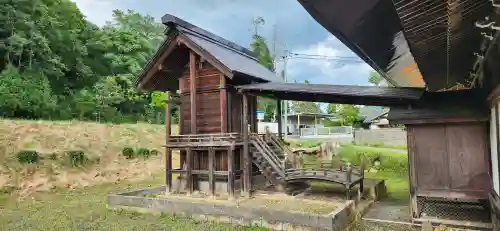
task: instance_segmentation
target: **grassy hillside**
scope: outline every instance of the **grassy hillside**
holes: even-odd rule
[[[35,191],[50,191],[59,188],[79,188],[99,183],[118,182],[126,179],[133,180],[143,179],[162,170],[163,166],[163,148],[165,133],[165,127],[160,125],[142,124],[133,124],[117,125],[75,121],[59,122],[42,121],[0,120],[0,192],[7,193],[14,193],[21,197],[25,197]],[[141,148],[158,151],[160,155],[152,156],[146,160],[143,158],[127,159],[121,154],[124,147],[129,147],[134,149]],[[41,161],[34,164],[20,164],[17,158],[16,153],[27,150],[40,152]],[[69,165],[67,155],[68,151],[81,151],[91,161],[83,166],[74,167]],[[174,164],[178,162],[174,156]],[[178,130],[175,126],[174,133]]]

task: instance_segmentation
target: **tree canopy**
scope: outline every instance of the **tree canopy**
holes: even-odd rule
[[[67,119],[78,118],[84,120],[98,119],[108,122],[134,122],[140,120],[152,121],[164,117],[157,114],[165,113],[161,105],[151,104],[151,94],[133,89],[132,82],[134,77],[159,45],[164,35],[164,26],[155,21],[153,17],[132,11],[114,10],[113,20],[101,28],[87,21],[76,5],[71,0],[20,0],[18,1],[4,1],[0,6],[0,116],[36,119]]]

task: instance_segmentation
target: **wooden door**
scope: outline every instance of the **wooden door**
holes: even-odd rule
[[[412,126],[411,130],[414,141],[413,145],[414,145],[411,157],[414,176],[414,185],[418,191],[447,190],[449,187],[449,168],[447,152],[446,129],[444,125],[420,125],[416,126]]]
[[[489,191],[491,187],[489,170],[487,132],[487,128],[485,123],[470,123],[468,124],[453,124],[447,125],[447,134],[450,171],[450,187],[452,192],[462,192],[472,197],[488,197],[483,193]]]
[[[410,145],[410,160],[412,176],[411,181],[413,191],[419,196],[470,199],[486,199],[491,188],[487,144],[487,129],[485,123],[458,123],[454,124],[412,125],[410,128],[411,137],[412,141]]]

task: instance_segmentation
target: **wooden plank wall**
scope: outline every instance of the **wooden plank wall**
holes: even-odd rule
[[[488,157],[489,153],[487,147],[488,142],[487,135],[487,127],[486,123],[476,122],[478,123],[460,123],[440,124],[408,125],[409,138],[411,138],[411,142],[409,142],[410,162],[412,187],[419,195],[431,195],[439,197],[458,197],[462,199],[470,199],[477,198],[486,199],[488,194],[491,189],[490,178],[490,171]]]
[[[196,85],[197,95],[196,101],[197,109],[196,121],[197,129],[196,133],[200,134],[207,133],[217,133],[221,132],[221,111],[219,107],[220,103],[220,91],[219,87],[220,79],[220,72],[213,67],[208,67],[204,69],[198,70]],[[189,69],[186,69],[180,81],[180,85],[181,93],[180,98],[182,105],[182,109],[180,116],[183,125],[181,134],[191,134],[190,127],[191,116],[190,113],[190,91],[189,87],[190,81],[189,75],[190,77]]]
[[[235,83],[223,76],[221,72],[214,67],[205,62],[200,62],[197,58],[196,72],[197,70],[196,89],[196,114],[196,134],[213,133],[219,133],[226,129],[226,132],[236,132],[240,133],[242,128],[242,95],[237,92],[232,85]],[[179,83],[181,107],[179,118],[180,124],[179,134],[192,134],[191,130],[190,77],[190,71],[187,65]],[[193,155],[193,169],[207,170],[209,164],[208,155],[208,151],[192,151]],[[226,151],[216,151],[215,171],[226,171],[228,168],[228,157]],[[249,104],[250,121],[253,129],[257,127],[255,111],[257,107],[256,97],[250,97]],[[241,150],[235,150],[235,170],[241,170]],[[180,162],[181,168],[186,160],[186,152],[181,151]],[[222,115],[225,111],[222,107],[227,103],[227,115]],[[220,98],[225,96],[227,97],[225,102]],[[223,124],[223,119],[227,119],[226,124]],[[220,91],[223,84],[225,89]]]

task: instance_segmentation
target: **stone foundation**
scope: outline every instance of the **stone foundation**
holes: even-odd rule
[[[174,179],[172,187],[174,193],[186,192],[186,180],[179,178],[175,180]],[[261,188],[266,186],[266,181],[263,175],[256,175],[258,176],[253,176],[252,180],[252,184],[254,188]],[[228,193],[228,181],[216,181],[215,185],[215,189],[216,193]],[[208,180],[200,180],[195,183],[194,188],[199,191],[204,192],[209,192],[209,184]],[[235,191],[241,190],[241,181],[242,180],[238,179],[234,181]]]

